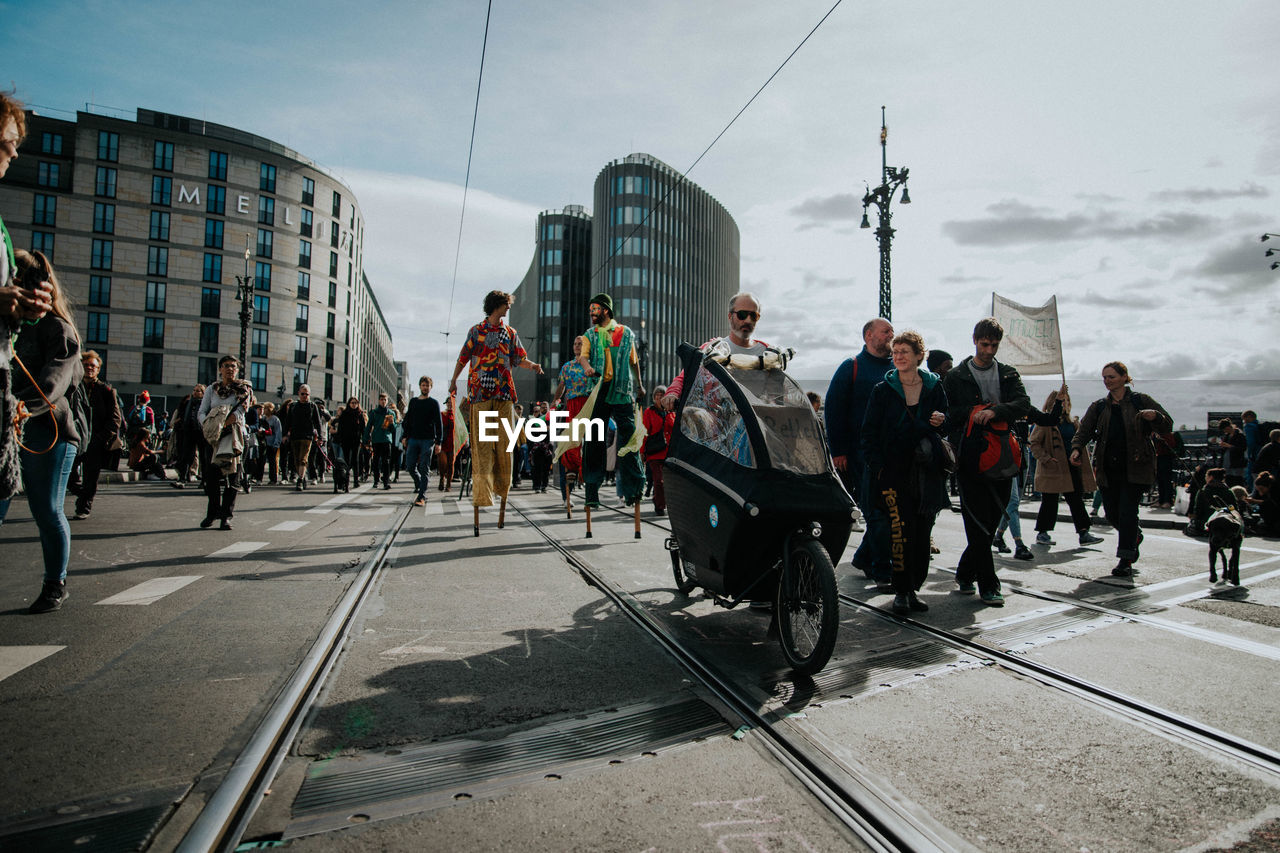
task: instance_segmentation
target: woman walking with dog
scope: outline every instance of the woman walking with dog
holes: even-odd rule
[[[1156,481],[1156,460],[1151,434],[1166,435],[1172,428],[1172,419],[1159,403],[1148,395],[1132,390],[1130,373],[1122,362],[1112,360],[1103,367],[1101,374],[1107,395],[1091,404],[1072,439],[1071,466],[1083,466],[1085,459],[1085,449],[1090,441],[1097,440],[1093,461],[1094,471],[1103,500],[1105,516],[1118,534],[1117,552],[1118,562],[1111,574],[1117,577],[1132,577],[1143,537],[1139,526],[1138,513],[1141,498]]]

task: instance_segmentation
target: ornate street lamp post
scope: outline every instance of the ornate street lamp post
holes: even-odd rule
[[[248,235],[246,235],[246,247],[244,253],[244,275],[236,275],[237,288],[236,299],[242,302],[239,312],[241,331],[239,356],[242,377],[248,378],[247,350],[248,332],[251,315],[252,288],[253,278],[249,273],[249,261],[251,254]]]
[[[882,184],[873,190],[869,189],[863,197],[864,213],[860,228],[871,228],[867,213],[869,206],[873,204],[877,207],[879,224],[876,233],[880,254],[879,275],[879,315],[891,321],[891,272],[890,263],[891,241],[895,232],[891,225],[891,203],[898,188],[902,187],[901,204],[907,204],[911,202],[906,185],[909,169],[887,167],[887,126],[885,118],[885,107],[882,105],[882,125],[880,139],[882,150]]]

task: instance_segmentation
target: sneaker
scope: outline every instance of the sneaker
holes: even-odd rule
[[[1122,559],[1118,563],[1111,571],[1111,575],[1117,577],[1133,577],[1135,572],[1130,563]]]
[[[78,511],[73,516],[74,520],[82,520],[86,519],[90,517],[90,512],[86,510]]]
[[[304,491],[304,486],[302,481],[298,481],[295,486],[295,491],[300,492]]]
[[[229,519],[222,519],[219,529],[223,531],[229,531],[233,529]]]
[[[898,593],[894,599],[891,608],[892,612],[896,615],[908,615],[912,609],[907,594]]]
[[[975,583],[971,581],[967,582],[958,582],[958,591],[960,594],[971,595],[977,591]]]
[[[207,529],[211,527],[215,520],[215,518],[211,516],[206,516],[200,523],[200,528]]]
[[[41,593],[29,607],[28,612],[34,614],[49,612],[60,609],[69,596],[66,590],[65,582],[49,582],[45,581]]]
[[[1079,535],[1079,544],[1082,546],[1086,546],[1096,544],[1103,542],[1103,538],[1093,534],[1088,531],[1085,531]]]
[[[993,547],[998,553],[1005,554],[1010,553],[1010,550],[1004,539],[1002,535],[997,537],[993,541]]]
[[[390,490],[391,486],[390,482],[384,482],[383,487],[384,490]]]
[[[1047,545],[1052,545],[1056,544],[1055,540],[1051,537],[1049,533],[1044,531],[1039,531],[1036,536],[1036,544]]]
[[[982,602],[990,606],[997,607],[1002,607],[1004,603],[1004,598],[999,590],[984,592],[979,595]]]
[[[1022,542],[1015,542],[1014,558],[1021,560],[1034,560],[1034,553]]]

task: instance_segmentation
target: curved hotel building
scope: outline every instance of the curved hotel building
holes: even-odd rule
[[[732,217],[715,198],[666,164],[648,154],[633,154],[608,164],[598,173],[594,188],[594,217],[577,205],[539,215],[534,259],[518,290],[511,318],[532,357],[546,367],[548,378],[535,384],[527,372],[518,372],[518,393],[522,400],[548,399],[555,386],[555,372],[572,354],[572,339],[588,327],[587,300],[599,291],[611,294],[617,320],[633,328],[642,340],[643,377],[647,389],[668,382],[679,369],[675,350],[682,340],[696,345],[727,332],[726,305],[739,286],[740,250],[739,231]],[[589,264],[581,263],[589,246]]]
[[[117,388],[126,404],[137,391],[148,390],[158,411],[173,408],[195,383],[215,380],[217,359],[224,354],[247,355],[247,376],[263,401],[291,394],[306,380],[317,398],[335,402],[353,395],[364,400],[397,387],[389,330],[362,267],[364,221],[352,190],[302,155],[274,142],[237,129],[139,108],[134,121],[79,111],[74,122],[27,113],[28,136],[0,189],[0,206],[16,246],[40,249],[51,258],[63,287],[73,299],[84,348],[97,350],[104,358],[103,378]]]

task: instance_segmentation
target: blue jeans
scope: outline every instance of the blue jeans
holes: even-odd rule
[[[43,553],[45,583],[55,583],[65,581],[70,551],[70,529],[64,510],[66,488],[76,457],[76,447],[65,441],[60,441],[46,453],[39,454],[21,451],[20,456],[23,480],[31,513],[39,531]],[[43,449],[53,437],[52,431],[42,429],[33,424],[27,428],[24,443],[36,449]],[[0,524],[6,518],[11,500],[0,501]]]
[[[435,451],[435,444],[427,439],[411,439],[407,440],[405,460],[405,466],[413,478],[418,499],[424,499],[428,486],[428,479],[431,461]]]
[[[1021,491],[1021,482],[1020,478],[1013,478],[1009,499],[997,531],[997,537],[1002,537],[1006,529],[1011,530],[1015,540],[1022,540],[1022,536],[1019,511]]]

